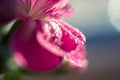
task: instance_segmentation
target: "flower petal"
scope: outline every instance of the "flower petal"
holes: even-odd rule
[[[43,26],[41,27],[39,27],[37,34],[37,39],[40,45],[41,45],[52,52],[53,53],[57,55],[63,56],[64,57],[69,61],[73,63],[78,66],[81,66],[81,62],[83,62],[83,61],[86,57],[86,52],[84,43],[86,39],[85,38],[83,34],[77,29],[73,27],[62,21],[54,20],[49,20],[51,21],[40,23],[38,20],[38,24]],[[52,48],[49,47],[53,46],[52,47]]]
[[[62,7],[66,6],[66,4],[70,1],[68,0],[30,0],[31,2],[31,7],[32,11],[35,11],[36,13],[36,10],[40,10],[40,9],[44,10],[49,9],[55,9],[53,8],[59,9],[64,8]]]
[[[55,14],[54,12],[57,12],[55,13],[59,14],[61,10],[63,13],[63,9],[65,11],[66,9],[67,12],[68,13],[69,12],[70,13],[70,8],[69,9],[67,8],[69,7],[64,7],[68,4],[69,0],[19,0],[23,3],[19,5],[25,6],[23,8],[24,10],[22,11],[26,12],[24,14],[27,12],[29,13],[26,13],[30,16],[34,17],[36,19],[37,18],[38,20],[38,16],[40,18],[44,16],[49,16]],[[68,10],[69,10],[68,12],[67,10]]]
[[[52,12],[51,11],[50,17],[57,19],[58,19],[62,16],[66,17],[71,16],[75,13],[73,9],[72,9],[70,5],[67,5],[62,8],[57,10],[56,10]]]
[[[68,62],[64,63],[66,66],[67,70],[71,71],[75,71],[76,72],[81,73],[85,72],[88,65],[88,63],[87,59],[83,59],[85,60],[81,60],[83,61],[81,62],[80,63],[77,67],[76,64],[74,64],[70,62],[66,61]]]
[[[37,25],[36,22],[31,19],[27,19],[17,30],[12,36],[11,38],[10,45],[11,43],[11,48],[13,53],[13,57],[17,64],[22,67],[24,68],[24,67],[34,71],[41,72],[51,71],[52,70],[58,67],[62,60],[62,57],[56,55],[52,53],[48,50],[40,45],[36,39],[36,29]]]
[[[72,63],[80,67],[83,66],[80,64],[84,61],[82,60],[85,60],[86,56],[85,44],[84,44],[86,40],[86,39],[82,32],[80,32],[77,28],[73,27],[70,25],[62,21],[58,22],[61,23],[58,25],[60,25],[62,32],[62,36],[63,34],[62,39],[63,44],[61,45],[61,49],[66,50],[64,51],[70,52],[66,54],[66,59]]]
[[[59,24],[57,24],[51,20],[49,21],[42,21],[38,20],[36,21],[39,26],[38,25],[38,30],[36,36],[39,43],[41,45],[45,48],[47,49],[56,55],[63,56],[64,56],[64,51],[60,49],[62,48],[58,47],[61,45],[62,32],[59,26],[57,25]],[[52,49],[51,47],[52,45]]]

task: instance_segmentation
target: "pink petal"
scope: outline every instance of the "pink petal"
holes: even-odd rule
[[[50,51],[56,55],[63,56],[64,55],[64,51],[60,49],[62,48],[59,47],[59,45],[61,45],[62,32],[59,26],[57,25],[59,24],[57,24],[51,20],[49,21],[42,21],[38,20],[36,21],[39,26],[38,27],[37,35],[36,36],[39,43],[41,45],[45,48]]]
[[[84,35],[77,29],[62,21],[61,22],[61,27],[60,25],[63,34],[61,35],[63,35],[62,40],[63,44],[61,46],[62,49],[68,52],[70,52],[66,54],[66,58],[69,59],[67,60],[73,63],[78,66],[81,66],[81,61],[82,63],[84,59],[85,61],[86,55],[85,44],[84,43],[86,40]]]
[[[85,38],[83,34],[77,29],[73,27],[62,21],[52,20],[44,22],[40,22],[39,20],[36,22],[40,25],[43,25],[39,27],[37,34],[37,39],[40,45],[41,45],[45,48],[49,50],[53,53],[57,55],[63,56],[63,57],[67,58],[67,60],[71,62],[72,63],[73,63],[78,66],[81,66],[81,62],[86,58],[86,52],[84,43],[86,39]],[[53,48],[50,48],[51,47]]]
[[[13,54],[13,57],[17,64],[22,67],[25,68],[27,68],[34,71],[43,72],[49,71],[53,70],[59,66],[60,63],[61,65],[62,57],[56,55],[51,52],[38,43],[37,39],[36,38],[36,29],[38,25],[37,26],[36,22],[31,19],[27,19],[17,30],[12,36],[11,39],[10,43]]]
[[[73,9],[72,9],[70,5],[67,5],[62,8],[57,10],[56,10],[52,12],[51,11],[50,17],[57,19],[58,19],[62,16],[67,17],[71,16],[75,13]]]
[[[49,16],[53,18],[58,18],[62,16],[71,14],[73,11],[70,6],[69,8],[68,5],[69,0],[47,0],[50,2],[46,2],[45,8],[44,6],[43,9],[43,13],[48,15]],[[63,14],[64,12],[65,14]],[[65,13],[65,12],[66,12],[67,13]]]
[[[18,16],[22,17],[23,19],[25,15],[26,16],[30,16],[34,18],[34,19],[38,19],[39,17],[39,19],[43,18],[47,16],[54,17],[57,15],[62,16],[65,11],[67,13],[63,15],[70,14],[71,13],[70,8],[66,7],[67,3],[68,5],[69,0],[20,0],[19,3],[20,3],[19,6]]]
[[[30,16],[28,14],[30,10],[31,5],[30,4],[30,0],[17,0],[17,7],[16,5],[17,9],[17,16],[16,14],[17,18],[23,19],[23,21],[26,17]]]
[[[55,9],[60,9],[64,7],[65,5],[66,7],[66,4],[70,1],[68,0],[30,0],[31,4],[31,8],[33,12],[35,11],[36,13],[36,10],[40,10],[41,8],[41,10],[52,9],[57,8]]]
[[[88,65],[88,61],[85,59],[81,62],[80,63],[77,67],[76,64],[70,63],[72,62],[67,62],[65,63],[66,65],[67,70],[71,71],[75,71],[76,72],[81,73],[85,72]]]

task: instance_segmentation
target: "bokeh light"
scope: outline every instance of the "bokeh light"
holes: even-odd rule
[[[120,0],[110,0],[108,9],[109,15],[109,17],[112,23],[117,30],[118,31],[120,32]]]

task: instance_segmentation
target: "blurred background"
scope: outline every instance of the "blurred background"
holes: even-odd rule
[[[80,29],[85,35],[87,39],[86,45],[87,49],[87,58],[89,62],[88,68],[87,68],[86,72],[82,74],[76,73],[72,73],[60,75],[45,76],[41,75],[25,75],[24,78],[26,80],[120,80],[120,0],[71,0],[71,4],[74,8],[76,12],[76,15],[70,18],[67,18],[66,21],[72,25]],[[1,74],[0,76],[2,76]]]
[[[87,56],[89,63],[87,71],[84,74],[76,76],[74,79],[75,80],[120,80],[120,0],[78,0],[72,0],[71,4],[73,4],[73,6],[76,10],[76,15],[72,18],[68,20],[68,22],[77,27],[84,33],[87,39],[86,45],[87,47]],[[68,80],[70,80],[69,78]]]

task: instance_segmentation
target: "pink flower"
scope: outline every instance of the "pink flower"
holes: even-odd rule
[[[13,34],[11,38],[10,43],[13,54],[14,59],[19,66],[32,70],[42,72],[50,71],[55,69],[61,65],[59,64],[62,64],[63,59],[65,59],[70,63],[74,64],[75,66],[84,67],[83,61],[86,59],[85,44],[84,46],[85,40],[85,38],[83,34],[77,29],[73,27],[60,19],[64,16],[69,16],[72,12],[71,8],[68,5],[69,0],[19,0],[18,13],[18,17],[19,19],[23,19],[24,21],[19,27]],[[83,65],[83,66],[81,65],[82,63]]]

